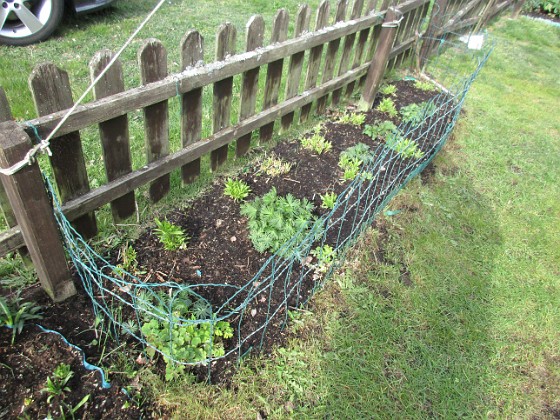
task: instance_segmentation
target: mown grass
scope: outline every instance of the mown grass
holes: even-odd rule
[[[199,385],[165,384],[155,381],[153,396],[161,406],[172,410],[176,418],[255,418],[258,412],[271,418],[447,418],[464,417],[487,418],[555,418],[560,411],[560,312],[557,305],[560,294],[558,219],[560,215],[560,122],[556,110],[560,89],[556,69],[560,67],[559,30],[524,19],[513,21],[502,19],[489,30],[497,40],[496,50],[471,90],[455,139],[436,160],[433,176],[415,179],[390,205],[391,209],[404,210],[394,217],[382,216],[376,228],[365,235],[331,285],[314,297],[313,314],[301,312],[293,324],[298,338],[269,358],[247,361],[228,390]]]

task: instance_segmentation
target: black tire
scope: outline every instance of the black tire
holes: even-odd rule
[[[1,33],[6,32],[11,28],[15,29],[25,26],[19,21],[6,21],[3,27],[0,28],[0,44],[3,44],[17,46],[24,46],[42,41],[48,38],[56,29],[62,20],[64,13],[64,0],[35,0],[35,4],[34,8],[40,7],[49,1],[51,4],[51,10],[49,15],[41,22],[42,26],[38,31],[24,36],[11,36]],[[4,0],[0,0],[0,6],[1,8],[3,3],[9,3]],[[17,0],[12,4],[19,3],[20,0]]]

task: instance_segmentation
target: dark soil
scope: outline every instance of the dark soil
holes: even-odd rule
[[[165,413],[154,413],[151,406],[145,404],[139,409],[121,389],[138,382],[134,375],[137,357],[142,353],[140,347],[132,340],[116,343],[98,336],[93,326],[95,317],[88,296],[80,289],[78,296],[55,306],[38,290],[34,299],[44,306],[44,319],[39,321],[44,327],[59,331],[72,343],[83,349],[89,363],[102,365],[110,371],[111,389],[101,389],[100,374],[83,368],[80,355],[69,347],[57,335],[42,333],[37,327],[29,326],[17,337],[15,345],[10,345],[11,331],[0,330],[0,418],[15,418],[24,414],[30,417],[60,416],[62,406],[66,414],[88,394],[90,399],[75,415],[80,418],[139,418],[142,410],[143,417],[165,417]],[[166,216],[168,220],[184,228],[191,238],[186,251],[165,251],[150,229],[132,244],[137,253],[138,265],[145,272],[142,281],[157,282],[173,281],[181,284],[222,284],[243,286],[258,272],[270,255],[257,253],[249,238],[245,219],[239,215],[239,205],[223,194],[223,180],[217,182],[186,210],[176,210]],[[321,156],[302,150],[297,140],[280,143],[273,149],[273,153],[294,165],[288,174],[272,178],[256,172],[257,168],[247,167],[241,176],[251,187],[250,199],[265,194],[274,186],[280,195],[291,193],[297,198],[305,197],[314,203],[316,216],[323,214],[320,195],[328,191],[342,192],[348,183],[341,181],[342,172],[337,165],[341,151],[362,141],[374,150],[380,143],[361,133],[364,128],[328,121],[323,124],[322,133],[333,145],[332,151]],[[282,328],[287,308],[307,300],[320,279],[308,274],[295,294],[286,295],[293,283],[278,284],[250,304],[246,311],[252,315],[234,320],[243,340],[242,352],[262,346],[261,351],[268,352],[285,341],[287,332]],[[69,384],[69,391],[47,403],[47,394],[41,391],[52,372],[61,363],[70,364],[75,374]],[[398,109],[412,103],[421,103],[435,94],[418,90],[409,82],[401,81],[396,83],[398,91],[394,99]],[[234,370],[237,354],[233,352],[232,357],[220,360],[212,366],[212,381],[227,385]],[[196,290],[217,308],[231,298],[234,288],[201,286]],[[276,317],[272,318],[265,334],[250,334],[269,319],[267,309],[270,302],[273,308],[282,307]],[[350,236],[350,225],[340,221],[340,231],[327,237],[327,243],[335,245],[338,234],[343,238]],[[129,372],[114,372],[113,362],[118,354],[128,360]],[[384,114],[372,110],[366,114],[366,124],[388,119]],[[241,293],[229,304],[230,308],[242,302],[246,295]],[[388,169],[387,177],[404,177],[408,172],[398,173]],[[200,379],[206,378],[207,368],[194,371]],[[296,273],[304,268],[296,263],[290,269]],[[231,338],[224,343],[232,348],[237,344]],[[153,367],[160,371],[163,365],[160,360]],[[369,209],[357,208],[356,212],[365,212]],[[429,140],[421,147],[427,151]],[[105,355],[116,349],[109,359]],[[403,283],[409,277],[404,272]],[[116,261],[116,253],[111,260]]]
[[[539,10],[533,10],[533,11],[525,13],[527,16],[544,19],[552,21],[558,23],[560,23],[560,17],[555,15],[546,13],[545,11]]]

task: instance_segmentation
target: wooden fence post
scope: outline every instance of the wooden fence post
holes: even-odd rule
[[[46,191],[41,172],[37,163],[33,163],[11,176],[0,175],[36,270],[40,281],[44,289],[54,301],[61,301],[75,294],[76,290],[67,265],[64,251],[50,201]],[[32,146],[31,140],[22,128],[15,122],[9,121],[0,124],[0,165],[4,168],[10,167],[24,158]]]
[[[448,0],[436,0],[432,8],[429,24],[424,37],[418,60],[418,67],[424,67],[427,59],[432,50],[435,43],[434,39],[437,35],[439,29],[441,29],[445,22],[444,17],[447,6]]]
[[[387,65],[389,57],[397,31],[398,25],[397,20],[400,13],[397,8],[389,8],[386,14],[380,36],[379,43],[372,61],[370,65],[364,87],[362,93],[359,105],[360,110],[365,111],[369,110],[372,106]]]
[[[526,1],[527,0],[517,0],[514,5],[513,8],[511,18],[513,19],[517,19]]]

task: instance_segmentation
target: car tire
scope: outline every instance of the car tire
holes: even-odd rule
[[[19,46],[27,45],[45,40],[54,32],[60,23],[64,14],[64,0],[35,0],[26,2],[32,4],[31,11],[36,18],[33,30],[19,19],[19,15],[21,8],[25,7],[22,0],[0,0],[0,44]],[[12,16],[16,15],[18,19],[2,19],[2,9],[7,10],[10,8],[13,12]]]

